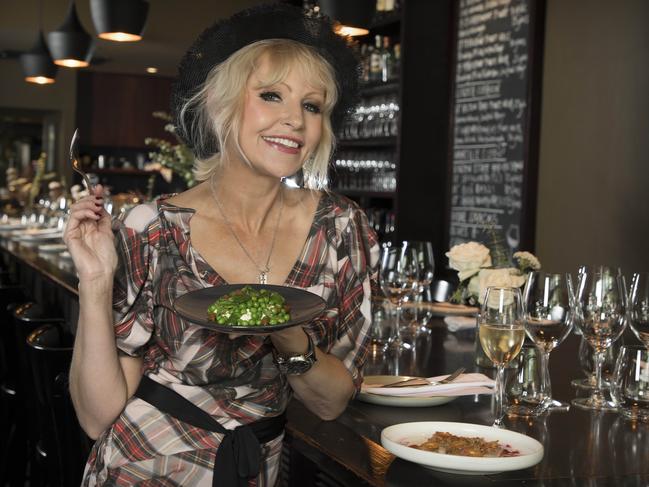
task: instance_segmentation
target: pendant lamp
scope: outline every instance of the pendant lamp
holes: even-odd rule
[[[94,26],[100,38],[113,41],[125,42],[141,41],[149,7],[149,2],[142,0],[91,0],[91,13]]]
[[[52,58],[45,42],[42,30],[39,30],[38,38],[36,43],[32,49],[20,55],[19,61],[25,76],[25,81],[38,84],[51,84],[55,82],[55,78],[58,68],[53,62]]]
[[[48,44],[55,64],[62,66],[74,68],[87,67],[90,62],[94,48],[94,43],[92,38],[84,29],[79,20],[74,1],[75,0],[71,0],[69,9],[66,17],[62,25],[56,30],[48,33]]]
[[[319,6],[322,13],[340,24],[337,29],[337,33],[341,35],[352,36],[368,35],[372,19],[375,13],[376,5],[376,0],[319,0]]]

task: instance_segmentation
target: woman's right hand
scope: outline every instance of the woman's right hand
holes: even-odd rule
[[[70,215],[63,237],[76,267],[80,282],[84,282],[106,279],[112,280],[118,261],[111,224],[111,217],[105,210],[103,206],[103,189],[102,185],[96,185],[91,195],[85,197],[71,206]]]

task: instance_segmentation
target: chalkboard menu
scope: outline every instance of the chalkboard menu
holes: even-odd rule
[[[450,246],[467,241],[484,241],[495,231],[513,252],[518,249],[533,250],[533,244],[538,148],[538,133],[541,26],[542,17],[538,14],[539,2],[532,0],[460,0],[457,9],[455,72],[451,145],[451,167],[450,210],[448,232]]]

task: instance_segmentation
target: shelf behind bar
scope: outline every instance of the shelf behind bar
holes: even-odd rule
[[[337,140],[337,148],[347,148],[360,147],[381,148],[392,147],[396,146],[397,141],[397,137],[383,137],[379,138],[355,139]]]
[[[360,90],[361,96],[371,96],[394,93],[397,93],[399,89],[400,83],[399,79],[395,79],[387,82],[382,82],[370,83],[361,85]]]

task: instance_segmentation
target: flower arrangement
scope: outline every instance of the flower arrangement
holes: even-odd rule
[[[165,140],[154,138],[146,138],[145,143],[150,146],[154,146],[159,150],[148,153],[151,161],[158,164],[162,167],[170,169],[174,173],[184,179],[188,187],[193,186],[196,182],[192,171],[195,159],[191,150],[184,144],[178,138],[175,133],[175,128],[171,121],[171,116],[164,112],[154,112],[153,116],[165,121],[165,131],[174,134],[178,142],[177,144],[173,144]]]
[[[514,264],[507,262],[508,266],[504,266],[501,258],[499,258],[498,266],[494,266],[489,248],[474,241],[453,246],[445,255],[449,258],[449,266],[457,271],[460,282],[455,292],[451,298],[452,303],[466,303],[470,305],[481,304],[486,288],[491,286],[520,287],[524,285],[527,273],[542,268],[539,260],[530,252],[520,251],[513,254]]]

